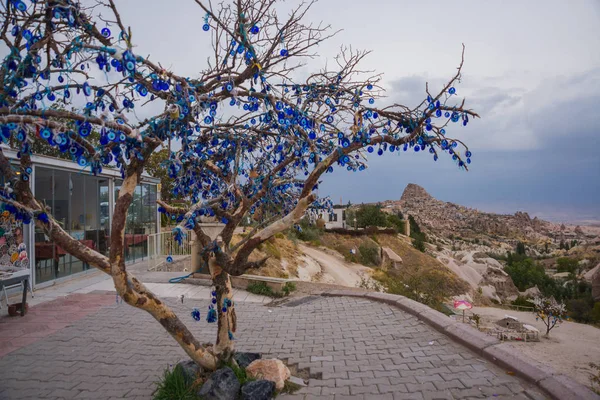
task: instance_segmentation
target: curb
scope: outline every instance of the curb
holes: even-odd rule
[[[484,358],[501,367],[515,372],[515,374],[534,384],[552,399],[559,400],[569,399],[588,400],[600,400],[600,396],[596,394],[587,387],[564,375],[558,373],[551,368],[521,354],[513,348],[495,338],[491,337],[468,325],[453,320],[447,316],[423,304],[399,295],[373,292],[365,293],[341,290],[335,290],[322,293],[321,295],[327,297],[359,297],[393,306],[416,317],[452,339],[468,348]]]

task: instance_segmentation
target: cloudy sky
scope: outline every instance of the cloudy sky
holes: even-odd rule
[[[461,43],[466,45],[462,82],[456,90],[481,117],[466,128],[454,128],[448,134],[466,141],[474,155],[469,172],[460,171],[445,156],[435,163],[428,155],[414,152],[371,157],[368,171],[354,174],[339,170],[325,179],[319,194],[356,203],[400,198],[406,183],[418,183],[437,198],[494,212],[511,213],[520,210],[553,220],[600,220],[600,108],[600,2],[596,0],[545,0],[463,1],[459,2],[392,0],[320,0],[306,18],[327,23],[343,32],[318,48],[319,57],[305,68],[306,74],[332,59],[342,44],[373,51],[362,67],[383,72],[388,101],[414,105],[423,99],[425,82],[438,89],[453,75],[460,61]],[[118,2],[123,18],[132,28],[138,49],[180,74],[192,76],[204,68],[209,52],[209,37],[201,31],[203,13],[193,0],[127,0]]]

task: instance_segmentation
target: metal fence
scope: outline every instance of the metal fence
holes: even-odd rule
[[[192,241],[191,232],[188,231],[184,237],[181,244],[176,241],[172,232],[162,232],[148,235],[147,241],[149,264],[148,270],[155,270],[165,264],[168,256],[172,256],[175,260],[184,256],[190,256],[192,248],[191,243]]]

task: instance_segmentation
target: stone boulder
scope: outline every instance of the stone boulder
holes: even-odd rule
[[[238,352],[234,354],[234,359],[240,367],[245,369],[254,361],[258,359],[261,359],[261,355],[258,353],[248,353]]]
[[[269,400],[273,398],[275,391],[275,383],[271,381],[267,380],[259,380],[255,381],[249,382],[242,386],[241,393],[241,400]]]
[[[284,365],[282,361],[275,359],[262,359],[253,361],[247,368],[246,373],[251,377],[257,379],[264,379],[275,383],[277,390],[283,389],[285,381],[289,379],[291,375],[289,369]]]
[[[233,400],[237,399],[240,388],[240,383],[232,369],[228,367],[226,367],[213,372],[197,393],[203,400]]]
[[[396,269],[400,268],[403,261],[401,257],[397,254],[389,247],[382,247],[381,249],[382,257],[382,261],[381,265],[389,267]]]
[[[182,372],[184,376],[188,382],[194,382],[199,376],[203,371],[201,367],[195,362],[191,360],[186,361],[182,361],[177,364],[177,366],[181,367]]]

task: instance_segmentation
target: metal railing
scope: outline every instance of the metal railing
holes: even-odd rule
[[[154,270],[166,263],[167,256],[172,256],[175,260],[182,257],[179,256],[190,256],[192,253],[192,238],[191,232],[185,232],[187,233],[180,244],[175,240],[172,232],[162,232],[148,235],[147,241],[149,265],[148,270]]]

